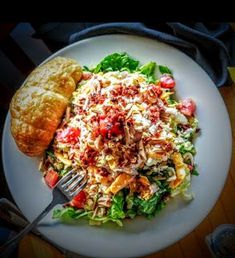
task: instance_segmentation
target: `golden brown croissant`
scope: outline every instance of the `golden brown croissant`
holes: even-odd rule
[[[43,153],[50,143],[57,128],[61,121],[63,115],[73,91],[75,90],[77,82],[82,78],[82,70],[75,60],[62,57],[57,57],[34,70],[28,77],[25,82],[18,91],[14,95],[10,104],[11,120],[11,132],[19,149],[28,156],[36,156]]]

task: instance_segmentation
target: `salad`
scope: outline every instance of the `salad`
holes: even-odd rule
[[[140,214],[150,219],[165,206],[168,201],[178,194],[189,200],[193,198],[190,188],[192,175],[199,175],[193,158],[196,153],[193,141],[199,131],[198,122],[195,116],[196,106],[192,99],[177,100],[175,94],[176,83],[171,70],[167,67],[151,62],[143,65],[125,53],[115,53],[105,57],[94,69],[84,66],[82,79],[74,92],[62,122],[55,135],[54,139],[46,153],[41,167],[44,173],[45,181],[52,189],[61,177],[73,169],[78,173],[85,176],[87,181],[86,187],[71,201],[62,208],[54,210],[53,217],[63,220],[87,218],[91,225],[98,225],[111,221],[121,226],[124,219],[128,218],[133,219]]]

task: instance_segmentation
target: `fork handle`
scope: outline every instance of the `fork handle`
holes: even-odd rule
[[[40,220],[45,217],[48,213],[55,205],[56,204],[54,200],[52,200],[50,204],[36,217],[32,223],[28,224],[24,229],[11,239],[1,246],[0,247],[0,257],[4,257],[5,256],[9,253],[10,249],[17,245],[20,240],[37,225]]]

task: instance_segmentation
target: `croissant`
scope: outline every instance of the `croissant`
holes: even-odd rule
[[[46,150],[50,143],[58,126],[61,122],[62,118],[71,96],[82,76],[82,70],[75,60],[63,57],[57,57],[38,67],[29,75],[24,83],[15,94],[12,99],[10,104],[11,122],[11,133],[20,151],[29,156],[37,156],[42,154]]]

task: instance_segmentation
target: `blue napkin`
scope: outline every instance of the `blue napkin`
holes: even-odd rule
[[[233,40],[235,39],[234,34],[229,24],[225,23],[212,23],[208,24],[200,23],[189,23],[185,24],[179,23],[158,23],[154,24],[134,23],[105,23],[101,24],[93,23],[53,23],[44,25],[44,28],[37,32],[37,36],[45,36],[52,40],[57,37],[61,43],[70,44],[79,40],[99,35],[118,33],[127,34],[138,35],[152,38],[171,45],[181,50],[193,59],[206,71],[217,86],[227,85],[231,83],[227,68],[231,64],[230,57],[232,54]],[[43,32],[47,29],[46,33]]]

